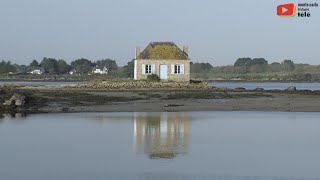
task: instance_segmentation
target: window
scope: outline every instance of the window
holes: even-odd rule
[[[151,67],[152,66],[148,64],[148,65],[145,66],[145,73],[147,74],[151,74],[152,72]]]
[[[142,74],[155,74],[155,64],[142,64],[141,68],[142,66]]]
[[[180,74],[180,65],[174,65],[174,74]]]
[[[185,68],[184,64],[171,64],[171,74],[182,75],[186,74],[185,73],[185,69],[184,66]]]

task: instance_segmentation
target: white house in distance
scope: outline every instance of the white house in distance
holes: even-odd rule
[[[44,68],[42,67],[32,67],[28,72],[28,73],[38,75],[44,74],[45,72]]]
[[[99,68],[97,65],[96,67],[92,69],[92,74],[108,74],[108,70],[105,65],[103,68]]]
[[[69,71],[69,74],[72,75],[76,74],[77,70],[76,72],[76,69],[73,69]]]
[[[136,57],[134,61],[134,80],[142,80],[147,79],[147,76],[151,74],[155,74],[159,76],[161,80],[166,81],[186,82],[190,82],[190,60],[189,56],[188,47],[184,47],[182,51],[175,43],[171,42],[151,42],[140,54],[140,48],[136,47]]]

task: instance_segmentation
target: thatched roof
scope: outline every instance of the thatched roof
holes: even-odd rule
[[[164,60],[190,60],[187,54],[180,49],[175,43],[171,42],[152,42],[144,49],[137,58],[138,59],[145,59]]]

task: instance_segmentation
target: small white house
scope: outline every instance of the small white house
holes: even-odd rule
[[[71,69],[73,70],[69,71],[69,74],[72,75],[76,74],[76,69]]]
[[[171,42],[151,42],[140,54],[140,48],[136,48],[136,57],[134,61],[134,80],[142,80],[147,79],[148,75],[153,74],[157,74],[162,81],[190,82],[190,60],[189,56],[188,47],[183,47],[183,50],[178,47],[175,43]]]
[[[92,69],[92,74],[108,74],[108,69],[106,67],[100,68],[98,66]]]
[[[40,67],[38,68],[33,68],[28,72],[31,74],[40,75],[45,73],[45,72],[44,68]]]

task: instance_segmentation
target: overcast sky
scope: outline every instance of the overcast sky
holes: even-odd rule
[[[320,7],[311,9],[311,18],[281,18],[276,16],[276,4],[289,3],[282,0],[230,0],[226,1],[202,0],[59,0],[0,0],[0,59],[10,60],[19,64],[29,64],[32,59],[40,60],[44,57],[62,58],[69,62],[79,58],[86,58],[93,60],[107,58],[116,59],[119,65],[123,65],[134,57],[135,47],[139,46],[143,48],[153,41],[172,41],[181,47],[185,45],[189,46],[190,56],[194,62],[209,62],[216,66],[220,65],[233,64],[238,57],[264,57],[270,62],[290,59],[301,63],[320,64]],[[320,4],[320,0],[312,1]],[[289,2],[303,2],[294,0]]]

